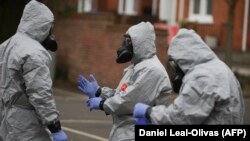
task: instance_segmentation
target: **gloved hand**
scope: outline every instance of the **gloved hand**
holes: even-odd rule
[[[146,118],[137,118],[136,121],[135,125],[148,125],[152,124],[150,120]]]
[[[100,109],[100,103],[102,99],[101,97],[93,97],[95,98],[91,98],[87,101],[87,105],[90,111],[92,111],[94,109]]]
[[[81,75],[79,77],[79,84],[78,88],[90,98],[96,97],[96,93],[99,88],[100,88],[94,76],[91,73],[90,77],[90,81],[89,81],[84,77]]]
[[[149,107],[150,106],[142,103],[137,103],[134,107],[133,116],[136,118],[146,118],[146,114],[147,110]]]
[[[59,132],[52,133],[52,134],[54,141],[67,141],[68,139],[66,138],[68,138],[64,131],[62,130],[57,131]]]

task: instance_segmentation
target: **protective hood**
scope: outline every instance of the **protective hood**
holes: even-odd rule
[[[185,73],[192,69],[195,66],[199,64],[204,63],[213,59],[217,58],[217,57],[214,53],[195,32],[196,31],[185,29],[180,29],[176,36],[174,37],[170,46],[168,50],[168,57],[176,62],[182,70]]]
[[[129,34],[131,38],[133,46],[133,52],[134,54],[132,59],[132,63],[135,64],[139,63],[140,62],[145,59],[147,59],[152,57],[156,54],[155,39],[155,33],[153,25],[149,22],[142,22],[129,28],[126,34]]]
[[[40,42],[44,41],[45,39],[49,34],[49,32],[52,26],[54,19],[53,13],[43,4],[35,0],[31,0],[25,7],[23,13],[20,23],[18,27],[17,32],[23,33],[28,35],[30,37]]]

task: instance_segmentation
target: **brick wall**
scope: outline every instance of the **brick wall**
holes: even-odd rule
[[[225,48],[226,44],[226,36],[227,32],[226,30],[228,14],[228,6],[225,0],[219,0],[217,2],[213,1],[213,11],[212,16],[213,14],[214,23],[212,24],[199,24],[196,28],[197,31],[201,36],[204,40],[205,35],[211,35],[216,36],[219,40],[219,47],[224,48]],[[239,0],[236,5],[235,12],[234,28],[233,43],[233,48],[236,52],[241,50],[242,42],[243,19],[244,11],[244,2],[243,0]],[[185,19],[188,19],[189,7],[189,1],[185,1],[184,16]]]
[[[113,24],[112,19],[109,18],[105,19],[95,19],[95,17],[90,17],[86,18],[80,17],[75,18],[57,20],[55,24],[55,34],[58,42],[59,48],[56,55],[56,79],[63,78],[74,84],[77,83],[79,74],[84,74],[82,75],[87,76],[92,73],[96,78],[100,85],[115,88],[122,76],[123,70],[130,63],[124,64],[118,64],[115,62],[116,58],[116,50],[120,45],[123,39],[123,35],[126,31],[131,25],[120,24],[120,25]],[[161,31],[157,30],[157,38],[156,43],[157,49],[157,53],[162,63],[166,66],[167,58],[166,51],[167,53],[166,35],[165,31]]]

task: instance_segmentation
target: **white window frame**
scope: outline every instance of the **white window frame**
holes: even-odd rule
[[[160,0],[159,3],[159,18],[160,20],[164,20],[168,22],[166,23],[169,25],[176,25],[176,11],[177,1],[175,0]]]
[[[138,1],[134,0],[119,0],[118,7],[118,13],[122,15],[137,15],[137,14],[136,7],[135,9],[136,3]],[[125,9],[122,8],[125,7]]]
[[[92,11],[92,0],[78,0],[78,7],[77,12],[80,13],[84,13],[82,12],[88,13]]]
[[[207,14],[207,0],[200,0],[200,12],[199,14],[195,14],[194,11],[194,0],[190,0],[189,7],[189,16],[188,20],[191,22],[197,22],[203,24],[213,24],[214,20],[213,22],[213,18],[212,14]]]

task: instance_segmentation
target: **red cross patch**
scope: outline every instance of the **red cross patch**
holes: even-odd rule
[[[125,84],[124,82],[121,86],[121,91],[125,92],[124,91],[126,90],[127,86],[126,82]]]

